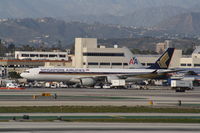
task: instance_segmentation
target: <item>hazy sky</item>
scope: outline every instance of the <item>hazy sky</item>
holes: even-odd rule
[[[170,6],[175,6],[183,8],[191,9],[192,8],[200,8],[200,0],[0,0],[1,1],[0,8],[0,17],[40,17],[45,16],[60,17],[70,15],[72,16],[78,14],[101,14],[122,15],[132,13],[137,10],[149,7]]]

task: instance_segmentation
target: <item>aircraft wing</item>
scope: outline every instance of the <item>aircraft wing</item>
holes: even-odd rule
[[[176,69],[178,70],[174,69],[169,69],[165,71],[161,71],[159,72],[158,70],[158,73],[173,73],[183,71],[185,70],[178,69],[180,70]]]
[[[183,70],[164,70],[166,71],[160,70],[155,70],[155,71],[148,73],[142,73],[130,74],[122,75],[118,75],[119,78],[124,79],[131,77],[141,78],[145,78],[154,79],[155,78],[156,79],[160,77],[158,76],[161,76],[166,75],[170,73],[173,73],[178,72]]]

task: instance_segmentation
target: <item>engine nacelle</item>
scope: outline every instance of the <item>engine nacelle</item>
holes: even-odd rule
[[[107,76],[107,82],[110,83],[111,83],[111,80],[115,80],[120,79],[116,76]]]
[[[94,86],[96,82],[93,78],[84,78],[80,79],[81,81],[81,85],[86,86]]]

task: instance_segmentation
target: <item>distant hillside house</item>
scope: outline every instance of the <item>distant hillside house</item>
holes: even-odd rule
[[[172,41],[168,40],[164,41],[166,42],[158,43],[156,45],[156,52],[160,54],[162,54],[167,48],[172,47]]]

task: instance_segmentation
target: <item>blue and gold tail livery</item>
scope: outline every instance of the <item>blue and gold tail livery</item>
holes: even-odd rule
[[[168,48],[164,53],[155,63],[151,65],[148,69],[168,69],[168,68],[170,64],[171,59],[173,55],[175,48]]]

